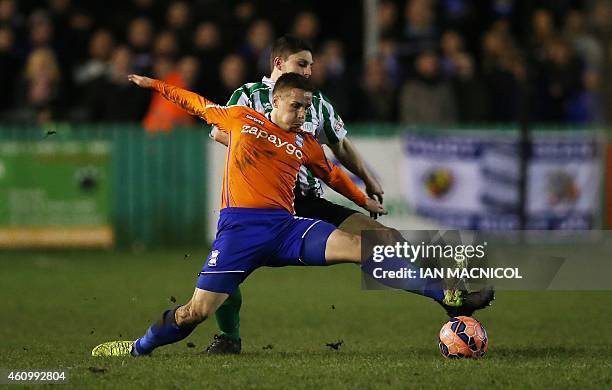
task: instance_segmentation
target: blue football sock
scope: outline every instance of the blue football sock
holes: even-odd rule
[[[388,287],[405,290],[411,292],[431,298],[439,302],[443,301],[444,297],[443,280],[429,277],[424,278],[420,277],[419,267],[412,263],[401,258],[393,257],[386,257],[382,262],[375,262],[372,257],[361,264],[361,270],[374,280]],[[407,277],[397,278],[382,278],[382,271],[400,272]],[[408,278],[407,274],[410,270],[414,270],[412,278]]]
[[[186,325],[180,326],[176,323],[175,314],[177,308],[173,309],[167,310],[162,314],[162,319],[154,324],[147,330],[146,334],[137,340],[136,341],[133,350],[133,355],[146,355],[151,353],[156,348],[165,345],[177,342],[185,338],[194,330],[197,325]]]

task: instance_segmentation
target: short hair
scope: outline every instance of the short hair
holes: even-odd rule
[[[273,91],[273,96],[287,89],[296,88],[304,90],[307,92],[314,92],[314,88],[312,84],[309,79],[299,74],[295,73],[285,73],[278,78],[274,86]]]
[[[279,56],[285,60],[291,55],[302,51],[306,51],[313,52],[312,46],[305,40],[296,37],[291,35],[285,35],[277,39],[276,39],[272,47],[270,58],[270,69],[274,69],[274,59]]]

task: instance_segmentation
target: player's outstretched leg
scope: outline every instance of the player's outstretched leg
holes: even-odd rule
[[[211,316],[223,302],[229,294],[212,292],[196,288],[192,299],[185,305],[165,311],[160,320],[150,326],[145,335],[133,342],[123,341],[117,341],[107,342],[99,345],[92,350],[92,356],[131,356],[149,355],[155,348],[180,341],[187,337],[195,328],[199,324]]]
[[[432,298],[442,306],[450,317],[461,315],[471,316],[474,311],[488,307],[494,299],[494,290],[489,287],[479,291],[471,292],[454,289],[450,290],[444,289],[442,281],[434,278],[427,278],[413,277],[415,278],[378,279],[379,282],[386,286],[411,292]],[[371,258],[362,260],[361,245],[361,237],[338,230],[334,230],[330,235],[326,244],[325,256],[327,264],[332,264],[348,262],[361,263],[362,272],[372,276],[377,272],[391,272],[398,274],[408,268],[414,267],[414,265],[399,258],[387,258],[381,262],[375,262]]]

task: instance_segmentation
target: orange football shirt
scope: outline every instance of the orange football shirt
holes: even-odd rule
[[[163,97],[179,105],[193,115],[197,115],[210,124],[216,125],[220,130],[229,134],[229,141],[224,170],[221,207],[266,208],[278,208],[285,209],[293,214],[294,189],[301,164],[303,164],[332,188],[361,206],[365,205],[367,199],[365,195],[340,168],[328,161],[321,146],[311,134],[299,132],[289,132],[279,127],[262,114],[246,106],[220,106],[196,94],[154,79],[152,87],[161,93]]]

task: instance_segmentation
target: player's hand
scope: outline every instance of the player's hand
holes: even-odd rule
[[[143,76],[133,74],[129,74],[131,75],[128,75],[128,80],[132,82],[138,86],[142,88],[151,88],[153,79]]]
[[[366,182],[366,193],[369,197],[374,199],[378,201],[382,206],[383,202],[383,198],[384,192],[379,182],[375,179],[371,179]],[[379,214],[370,212],[370,218],[377,219]]]
[[[363,207],[367,210],[372,214],[381,215],[385,215],[388,213],[387,212],[384,208],[378,201],[378,200],[368,197],[366,203],[367,204]]]

